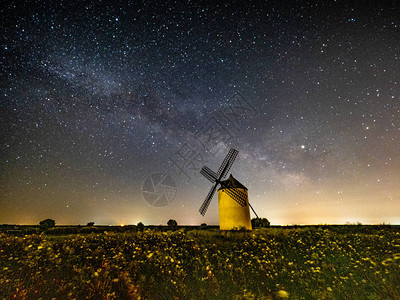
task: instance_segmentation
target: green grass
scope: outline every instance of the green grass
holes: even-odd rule
[[[19,237],[0,234],[0,298],[49,299],[53,298],[132,299],[275,299],[287,296],[291,299],[400,299],[400,234],[398,229],[384,226],[369,231],[346,226],[325,228],[306,228],[284,229],[277,228],[259,229],[252,232],[221,232],[215,229],[203,230],[182,230],[165,232],[149,230],[143,232],[97,233],[61,236],[39,235],[35,234]]]

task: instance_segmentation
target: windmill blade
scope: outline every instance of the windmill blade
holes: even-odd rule
[[[226,189],[225,192],[235,201],[240,205],[244,207],[247,203],[246,199],[247,197],[245,196],[247,195],[242,192],[232,189]]]
[[[201,169],[200,173],[210,181],[214,183],[217,179],[218,178],[217,174],[206,166],[205,166]]]
[[[218,183],[216,183],[211,189],[204,201],[199,210],[200,213],[204,216],[212,199],[217,187]]]
[[[231,148],[226,156],[219,169],[217,173],[218,175],[219,176],[220,176],[228,163],[235,151],[238,151],[236,150]]]
[[[228,153],[220,167],[217,174],[218,174],[219,178],[220,179],[224,178],[229,171],[235,159],[238,154],[238,150],[231,148]]]
[[[224,191],[235,201],[240,205],[244,207],[245,206],[247,205],[246,196],[246,194],[240,191],[233,189],[225,189]]]
[[[237,154],[237,151],[232,157],[225,169],[222,173],[221,176],[221,178],[224,178],[226,176],[230,169],[233,163],[236,158]]]

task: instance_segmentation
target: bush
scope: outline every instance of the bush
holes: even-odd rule
[[[94,233],[103,233],[105,231],[104,228],[100,227],[91,226],[87,226],[82,228],[79,230],[79,233],[85,234]]]
[[[90,227],[94,226],[94,222],[88,222],[86,226],[89,227]]]
[[[79,232],[79,227],[52,227],[54,228],[49,228],[46,232],[47,235],[63,235],[78,234]]]
[[[55,220],[51,219],[47,219],[40,221],[39,226],[40,224],[41,229],[46,230],[50,228],[55,227]]]
[[[40,230],[38,227],[29,226],[29,227],[24,228],[23,232],[25,233],[23,234],[29,235],[34,234],[38,234]]]
[[[176,220],[170,219],[167,223],[168,226],[171,227],[176,227],[178,225]]]
[[[139,231],[143,231],[145,227],[143,223],[141,222],[140,221],[137,225],[137,230]]]
[[[270,227],[270,223],[267,218],[253,218],[251,221],[252,226],[253,228],[262,227]]]

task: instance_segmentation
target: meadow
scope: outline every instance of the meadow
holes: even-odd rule
[[[307,299],[400,299],[400,233],[399,228],[389,226],[371,227],[354,226],[328,227],[274,228],[257,229],[250,232],[221,232],[215,229],[183,229],[166,231],[155,229],[136,231],[73,234],[67,235],[33,234],[18,236],[10,234],[0,233],[0,299],[87,299]]]

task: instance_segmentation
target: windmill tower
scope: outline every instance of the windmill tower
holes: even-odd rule
[[[200,208],[199,212],[204,216],[216,190],[218,185],[221,185],[218,190],[220,230],[231,230],[244,228],[248,230],[252,229],[251,223],[247,188],[244,186],[231,175],[227,180],[222,180],[228,173],[239,151],[231,148],[220,167],[217,174],[205,165],[200,172],[205,177],[214,184]]]

